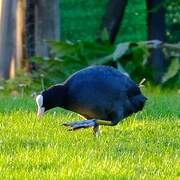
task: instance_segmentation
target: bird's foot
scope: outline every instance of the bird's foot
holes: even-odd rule
[[[93,133],[96,138],[98,138],[99,137],[101,133],[100,132],[100,126],[99,125],[95,125],[93,128]]]
[[[94,120],[87,120],[83,121],[71,122],[63,123],[64,126],[67,126],[71,128],[71,130],[78,130],[78,129],[91,127],[96,125],[96,121]]]

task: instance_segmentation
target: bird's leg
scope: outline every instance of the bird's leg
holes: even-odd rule
[[[96,120],[96,124],[99,125],[110,126],[114,126],[118,124],[123,118],[123,111],[121,110],[117,111],[112,112],[110,116],[109,117],[109,121],[105,120]]]
[[[96,124],[99,125],[103,125],[112,126],[113,124],[113,122],[112,121],[100,120],[96,120]]]
[[[92,120],[77,121],[73,122],[69,122],[62,124],[65,126],[67,126],[73,129],[70,130],[77,130],[83,128],[94,127],[94,132],[98,132],[95,134],[98,134],[99,133],[98,128],[99,130],[99,125],[103,125],[112,126],[113,124],[113,122],[109,121],[102,120],[98,120],[90,119]]]
[[[100,136],[100,126],[99,125],[95,125],[93,128],[93,133],[96,138]]]
[[[119,113],[114,114],[112,118],[111,117],[111,121],[103,120],[99,120],[95,119],[80,121],[72,122],[64,123],[63,125],[67,126],[72,128],[72,130],[76,130],[78,129],[92,127],[102,125],[109,126],[113,126],[117,124],[118,124],[119,121],[122,120],[122,116],[123,117],[121,112]]]
[[[96,120],[85,120],[83,121],[70,122],[62,124],[65,126],[71,127],[73,131],[74,130],[77,130],[78,129],[92,127],[96,125]]]

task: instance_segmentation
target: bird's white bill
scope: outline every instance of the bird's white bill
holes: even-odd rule
[[[45,108],[43,107],[38,107],[38,109],[37,116],[40,117],[44,114]]]

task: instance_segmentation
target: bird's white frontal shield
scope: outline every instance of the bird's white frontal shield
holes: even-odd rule
[[[45,108],[41,106],[43,106],[43,96],[42,95],[38,95],[36,98],[36,102],[38,107],[37,114],[38,117],[42,116],[45,110]]]

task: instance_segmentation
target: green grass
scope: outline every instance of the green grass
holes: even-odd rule
[[[158,93],[158,95],[148,95],[149,99],[144,111],[130,117],[115,127],[102,127],[102,136],[96,140],[92,135],[91,129],[87,129],[74,132],[70,132],[61,126],[62,122],[82,119],[78,115],[62,110],[56,110],[56,114],[52,111],[46,114],[41,121],[37,121],[35,111],[36,107],[32,99],[28,98],[23,98],[1,97],[0,100],[0,179],[93,179],[174,179],[180,179],[180,110],[180,96],[175,93],[168,93],[166,94]]]

